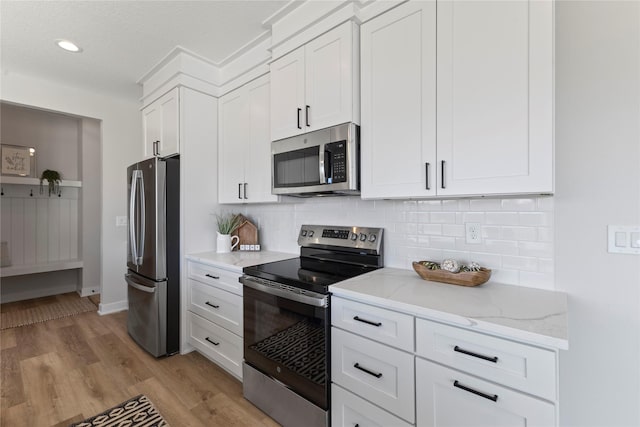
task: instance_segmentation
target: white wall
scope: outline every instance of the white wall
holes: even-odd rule
[[[102,263],[101,280],[101,313],[126,308],[126,289],[123,277],[126,267],[126,227],[115,228],[115,215],[126,215],[126,167],[139,159],[142,154],[142,129],[139,108],[139,93],[132,93],[129,99],[116,98],[109,95],[61,85],[55,82],[9,72],[2,72],[0,86],[0,99],[29,106],[94,118],[101,120],[102,144],[102,236],[101,259]]]
[[[558,1],[556,9],[556,288],[569,293],[569,351],[560,353],[561,426],[640,426],[640,321],[640,255],[607,254],[607,224],[640,225],[640,136],[639,132],[640,32],[640,3],[636,1]]]

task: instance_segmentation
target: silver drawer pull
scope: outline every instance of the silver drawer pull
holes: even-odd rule
[[[208,274],[205,274],[205,276],[213,279],[220,279],[220,277],[218,276],[214,276],[210,274],[206,273]]]
[[[469,387],[463,385],[457,380],[455,380],[453,384],[454,387],[459,388],[466,391],[477,395],[489,400],[491,400],[495,402],[498,400],[498,395],[494,394],[492,395],[484,393]]]
[[[468,355],[485,360],[489,361],[493,363],[497,363],[498,359],[497,355],[493,357],[487,356],[469,351],[461,348],[459,346],[455,346],[453,350],[460,353]]]
[[[383,324],[380,322],[374,322],[369,320],[363,319],[357,316],[354,316],[353,319],[357,321],[365,323],[374,326],[379,327]]]
[[[370,370],[359,365],[359,363],[355,363],[354,366],[354,368],[358,369],[364,372],[377,378],[381,378],[383,374],[381,373],[377,373]]]
[[[219,307],[219,305],[215,305],[211,303],[208,301],[206,301],[205,304],[213,308],[218,309]]]
[[[208,337],[206,337],[205,340],[214,345],[217,346],[221,343],[218,342],[215,342]]]

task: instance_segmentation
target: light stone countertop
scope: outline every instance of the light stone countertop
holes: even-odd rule
[[[480,332],[554,349],[568,349],[568,320],[567,297],[565,293],[489,282],[476,287],[466,287],[422,280],[414,271],[391,268],[384,268],[352,278],[330,286],[330,291],[334,295],[414,315],[423,318],[466,328]]]
[[[267,251],[234,251],[236,252],[225,253],[207,252],[201,253],[189,254],[185,257],[189,260],[199,262],[211,266],[241,273],[243,268],[249,266],[283,260],[287,259],[298,258],[300,254],[295,254]]]

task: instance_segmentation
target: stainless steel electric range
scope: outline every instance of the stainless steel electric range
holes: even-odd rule
[[[246,267],[240,280],[244,286],[244,345],[243,390],[245,397],[283,426],[328,426],[330,397],[330,304],[329,285],[372,271],[383,266],[383,228],[302,225],[297,242],[301,246],[299,258]]]

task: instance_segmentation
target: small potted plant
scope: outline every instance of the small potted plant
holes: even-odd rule
[[[231,252],[238,244],[239,240],[239,236],[231,236],[230,234],[238,228],[243,223],[243,216],[239,214],[235,214],[231,213],[226,215],[216,215],[218,228],[217,235],[217,253],[224,253]],[[234,238],[236,242],[233,242]]]
[[[43,194],[43,181],[47,179],[48,185],[48,192],[49,198],[52,193],[58,195],[60,194],[60,189],[61,177],[60,173],[54,170],[49,170],[47,169],[42,172],[40,179],[40,193]]]

